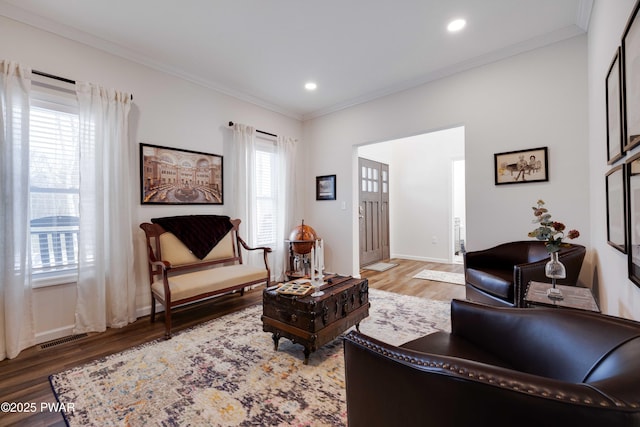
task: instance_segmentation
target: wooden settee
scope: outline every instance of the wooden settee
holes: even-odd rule
[[[151,321],[155,322],[156,302],[160,302],[165,308],[165,338],[171,338],[171,314],[174,307],[239,290],[242,296],[246,287],[263,283],[268,286],[270,275],[268,256],[271,249],[266,247],[250,248],[238,234],[238,227],[242,221],[224,216],[210,215],[191,215],[174,217],[154,218],[151,223],[143,223],[139,226],[145,232],[151,295]],[[262,251],[264,266],[250,266],[243,263],[241,247],[248,251]]]

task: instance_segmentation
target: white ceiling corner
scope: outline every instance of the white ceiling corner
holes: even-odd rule
[[[589,25],[591,13],[593,8],[594,0],[580,0],[577,14],[576,25],[580,28],[585,32],[588,32]]]

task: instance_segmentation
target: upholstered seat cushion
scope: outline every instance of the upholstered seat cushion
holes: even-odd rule
[[[463,338],[444,332],[436,332],[405,343],[399,347],[424,353],[443,355],[465,359],[472,360],[490,365],[504,367],[502,368],[513,369],[510,365],[503,360],[475,345]]]
[[[169,277],[169,286],[171,290],[171,300],[175,302],[181,300],[207,293],[229,288],[247,283],[263,281],[267,275],[267,270],[263,267],[254,267],[242,264],[237,264],[218,268],[214,268],[176,275]],[[164,300],[164,287],[162,281],[156,280],[151,287],[153,293]]]
[[[513,285],[513,270],[487,268],[483,270],[480,270],[472,268],[467,268],[465,273],[466,275],[466,282],[492,295],[512,301],[514,292]]]
[[[169,232],[166,232],[159,236],[162,259],[170,263],[173,267],[189,264],[193,264],[202,261],[211,261],[234,257],[233,237],[231,233],[227,233],[209,253],[201,260],[194,255],[187,247],[184,243],[179,240],[175,235]]]

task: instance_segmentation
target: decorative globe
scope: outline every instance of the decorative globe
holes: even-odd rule
[[[318,237],[314,229],[309,226],[304,224],[303,220],[301,225],[295,227],[291,232],[288,239],[292,242],[292,247],[294,252],[300,254],[307,254],[311,252],[311,249],[315,241]]]

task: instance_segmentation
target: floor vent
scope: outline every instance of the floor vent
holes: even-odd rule
[[[73,335],[57,339],[41,344],[40,345],[40,350],[48,349],[60,345],[74,341],[80,339],[85,338],[89,335],[85,333],[80,333],[82,334]]]

